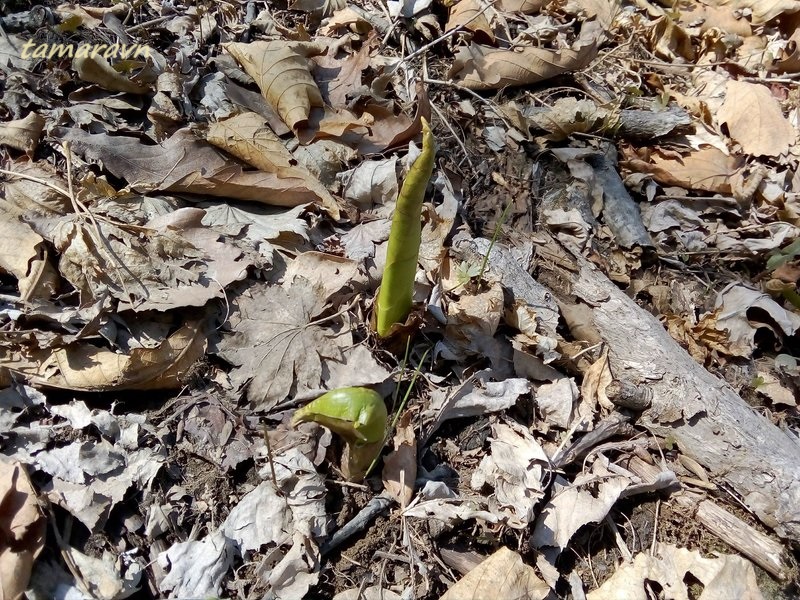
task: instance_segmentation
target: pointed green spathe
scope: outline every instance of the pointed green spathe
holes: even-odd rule
[[[395,207],[388,244],[386,264],[376,306],[376,329],[379,337],[385,337],[395,323],[403,323],[411,311],[414,281],[416,273],[421,236],[421,211],[426,189],[432,174],[436,150],[434,137],[427,121],[422,118],[423,140],[422,152],[412,165],[404,182]]]

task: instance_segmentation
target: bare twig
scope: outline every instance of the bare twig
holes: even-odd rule
[[[393,502],[392,498],[385,494],[381,494],[371,499],[367,504],[354,518],[333,534],[331,538],[320,548],[320,554],[323,556],[327,555],[354,535],[367,527],[371,521],[384,511],[386,511]]]
[[[484,104],[509,128],[513,128],[513,126],[503,114],[494,102],[481,96],[476,92],[466,87],[454,82],[427,78],[423,78],[423,83],[451,87],[466,92],[475,98],[475,99]]]
[[[434,46],[460,32],[467,28],[466,26],[484,14],[488,9],[493,7],[495,0],[492,0],[478,12],[469,19],[463,23],[446,32],[437,38],[419,48],[415,51],[401,59],[398,63],[394,65],[394,69],[398,68],[401,64],[412,60],[425,52]]]

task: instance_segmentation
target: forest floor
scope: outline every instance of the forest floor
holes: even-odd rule
[[[0,502],[0,598],[225,598],[448,599],[514,598],[637,599],[797,598],[800,521],[800,337],[800,2],[751,0],[431,0],[162,1],[8,2],[0,10]],[[437,146],[425,200],[411,313],[387,338],[375,334],[375,314],[396,200],[420,147],[424,122],[430,122]],[[308,423],[291,422],[298,408],[334,389],[368,387],[385,399],[389,417],[367,476],[359,478],[354,447],[330,428],[352,431],[355,419],[326,404]]]

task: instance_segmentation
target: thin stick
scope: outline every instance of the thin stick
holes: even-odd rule
[[[263,423],[263,433],[267,452],[267,456],[270,468],[272,482],[275,488],[277,494],[281,495],[281,490],[278,484],[275,468],[271,446],[266,423]]]
[[[466,92],[485,105],[509,128],[513,128],[513,126],[496,106],[493,102],[481,96],[473,90],[454,82],[427,78],[423,78],[423,82],[427,84],[439,85],[451,87]]]
[[[440,119],[445,125],[451,133],[456,142],[461,148],[470,167],[470,168],[475,169],[474,165],[469,156],[469,154],[465,146],[445,116],[432,100],[430,103],[431,107]]]
[[[144,293],[145,298],[150,296],[149,291],[140,278],[131,271],[118,255],[109,242],[103,235],[98,223],[93,214],[86,205],[81,202],[74,193],[73,185],[72,172],[71,151],[69,142],[64,142],[63,146],[66,162],[68,189],[68,194],[74,210],[77,216],[83,220],[82,211],[88,216],[98,239],[94,240],[96,244],[104,246],[116,263],[115,266],[121,287],[129,300],[133,296],[128,290],[124,279],[119,271],[119,267],[122,267],[133,280],[140,285]]]
[[[127,29],[128,34],[129,33],[145,28],[156,25],[173,18],[173,15],[169,15],[156,18],[133,26]]]
[[[657,541],[657,537],[658,525],[660,506],[661,501],[660,498],[656,500],[655,513],[653,527],[653,536],[651,544],[650,553],[651,555],[655,555],[655,549]]]

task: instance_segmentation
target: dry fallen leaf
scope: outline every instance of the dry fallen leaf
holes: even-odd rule
[[[377,586],[369,586],[365,588],[354,588],[339,593],[334,596],[332,600],[402,600],[402,596],[390,590]]]
[[[95,346],[91,343],[77,343],[51,350],[27,348],[14,344],[0,346],[0,362],[5,368],[27,380],[31,385],[73,390],[96,391],[129,389],[134,390],[167,389],[179,387],[183,376],[192,365],[204,355],[207,342],[207,332],[200,322],[188,322],[154,348],[134,348],[128,355]]]
[[[479,492],[486,484],[494,490],[488,500],[489,510],[501,521],[516,529],[525,529],[535,518],[535,507],[544,496],[546,484],[544,480],[550,477],[548,456],[526,428],[510,420],[503,423],[492,424],[490,452],[486,454],[472,476],[471,487]]]
[[[549,0],[499,0],[495,6],[500,10],[506,12],[518,12],[526,14],[531,14],[537,12],[549,2]]]
[[[46,522],[39,509],[37,497],[24,466],[18,462],[9,462],[5,459],[0,461],[0,524],[0,595],[3,600],[14,600],[23,597],[28,585],[34,561],[41,551],[44,545],[46,529]]]
[[[278,286],[254,285],[235,300],[237,309],[230,317],[232,334],[224,337],[220,345],[222,358],[236,366],[230,376],[234,384],[243,385],[249,381],[248,398],[259,409],[269,409],[289,396],[322,387],[324,361],[344,362],[342,351],[336,341],[337,335],[334,331],[315,324],[313,319],[325,309],[327,301],[322,285],[315,285],[303,278],[296,278],[287,289]]]
[[[624,476],[596,476],[591,473],[586,473],[577,476],[571,484],[559,475],[551,488],[552,492],[550,501],[542,508],[530,542],[537,548],[553,548],[560,552],[566,548],[573,535],[585,524],[599,522],[606,516],[621,494],[633,482]]]
[[[769,21],[782,14],[791,14],[800,11],[800,4],[795,0],[706,0],[705,3],[729,7],[731,11],[740,11],[749,9],[752,13],[752,20],[754,24],[760,24]]]
[[[9,274],[16,278],[21,300],[26,301],[36,298],[44,299],[51,298],[59,288],[59,277],[48,258],[47,247],[42,237],[33,230],[29,224],[21,220],[17,210],[4,201],[0,201],[0,272]]]
[[[702,590],[697,600],[733,599],[742,600],[761,600],[762,596],[757,586],[755,571],[752,564],[742,557],[724,554],[713,558],[705,558],[697,551],[693,551],[658,542],[654,553],[644,552],[637,554],[633,561],[621,564],[616,571],[599,589],[589,592],[586,596],[587,600],[646,600],[650,597],[651,582],[657,583],[661,589],[670,590],[671,598],[689,598],[688,582],[690,575],[702,584]]]
[[[98,84],[107,90],[138,94],[144,94],[152,91],[147,87],[132,81],[115,70],[103,56],[92,53],[88,56],[76,56],[73,62],[73,67],[82,81]]]
[[[412,499],[417,471],[417,442],[412,421],[414,414],[410,411],[406,411],[401,418],[397,425],[397,429],[394,439],[394,450],[385,458],[382,478],[386,491],[400,504],[401,508],[406,508]]]
[[[744,152],[755,156],[779,156],[785,154],[797,138],[796,131],[784,116],[777,100],[766,86],[745,82],[732,80],[727,83],[725,100],[716,116],[718,123],[727,125],[731,138],[741,145]]]
[[[608,347],[605,347],[600,357],[589,368],[584,375],[584,380],[581,386],[582,404],[587,403],[593,409],[598,403],[604,410],[613,410],[614,406],[607,396],[605,391],[609,384],[613,381],[613,377],[611,373],[608,358]]]
[[[597,21],[590,21],[583,24],[580,35],[571,47],[557,50],[529,47],[524,48],[520,51],[495,49],[473,43],[467,48],[460,48],[449,74],[457,83],[474,90],[485,90],[532,84],[572,71],[580,70],[588,65],[595,57],[604,33]]]
[[[759,329],[770,332],[773,339],[780,341],[785,336],[793,336],[800,328],[800,316],[794,312],[788,311],[762,291],[739,283],[731,283],[718,294],[715,304],[718,313],[716,327],[722,330],[727,330],[732,353],[739,355],[750,355],[756,347],[756,334]]]
[[[46,122],[44,118],[35,112],[31,112],[24,118],[0,123],[0,145],[5,145],[31,155],[37,146]]]
[[[159,145],[145,145],[137,138],[122,136],[111,137],[105,134],[90,134],[78,129],[55,128],[52,135],[70,142],[75,150],[87,159],[99,162],[114,175],[127,180],[131,188],[145,192],[155,190],[201,194],[251,201],[280,206],[295,206],[309,202],[320,202],[334,215],[338,215],[338,208],[307,187],[305,179],[283,179],[274,174],[260,171],[246,171],[243,166],[205,142],[197,139],[189,129],[181,129]]]
[[[371,54],[379,43],[378,35],[373,30],[367,37],[358,51],[350,54],[344,58],[336,58],[342,44],[331,44],[327,54],[315,57],[314,61],[318,66],[315,72],[317,82],[322,96],[331,107],[345,109],[351,106],[361,97],[371,98],[370,88],[362,83],[362,75],[364,70],[370,67],[371,59]]]
[[[317,196],[326,206],[336,206],[336,201],[327,190],[306,167],[301,166],[279,139],[265,123],[264,118],[254,112],[245,112],[223,121],[212,124],[209,128],[207,140],[216,146],[223,149],[256,168],[267,173],[274,173],[281,179],[292,180],[295,185],[300,182]]]
[[[308,120],[311,107],[322,107],[324,103],[319,90],[311,74],[308,58],[325,52],[325,45],[318,43],[271,41],[257,41],[250,43],[229,43],[222,45],[242,66],[255,81],[268,103],[276,110],[283,120],[292,130],[296,130]]]
[[[621,166],[627,167],[636,172],[651,174],[654,180],[665,186],[672,185],[691,189],[728,194],[732,192],[735,178],[740,177],[743,160],[726,154],[714,147],[705,147],[697,151],[684,155],[654,149],[648,159],[644,160],[625,150],[626,160],[621,162]]]
[[[462,27],[476,35],[474,39],[479,42],[493,44],[495,40],[495,36],[487,16],[487,12],[479,0],[460,0],[458,3],[451,7],[448,20],[446,24],[446,30],[452,30],[458,27]]]
[[[524,563],[520,555],[506,547],[502,547],[457,582],[442,596],[439,600],[480,600],[491,598],[542,600],[551,592],[549,586],[538,577],[534,569]]]

